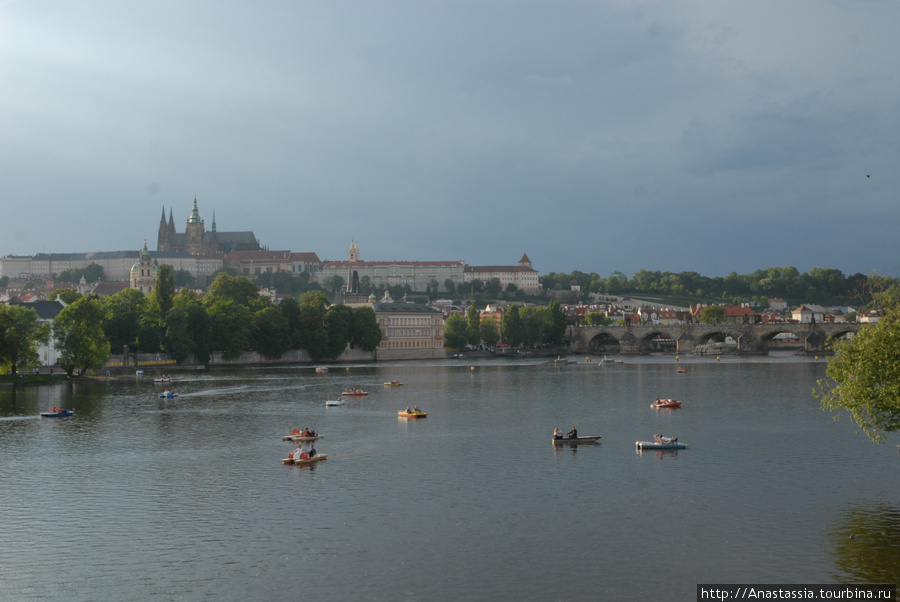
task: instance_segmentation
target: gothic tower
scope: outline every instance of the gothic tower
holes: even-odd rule
[[[196,193],[193,200],[193,206],[191,214],[186,223],[185,238],[185,250],[192,254],[199,254],[202,248],[205,231],[204,221],[199,215],[196,196]]]
[[[159,227],[157,249],[159,251],[166,251],[170,250],[169,234],[170,232],[169,228],[166,222],[164,206],[163,206],[161,221]]]

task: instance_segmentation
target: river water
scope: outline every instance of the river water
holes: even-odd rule
[[[673,358],[626,359],[624,365],[550,367],[538,359],[425,362],[341,366],[319,375],[309,367],[176,374],[176,400],[161,400],[151,374],[44,387],[0,388],[0,600],[261,600],[313,598],[320,600],[694,600],[697,583],[897,583],[900,578],[900,463],[895,435],[884,445],[872,444],[847,418],[834,422],[810,394],[817,379],[824,377],[825,362],[774,355],[766,358],[682,360],[689,373],[677,374]],[[316,447],[328,459],[306,468],[281,465],[292,446],[280,437],[304,425],[326,434]],[[601,444],[555,447],[549,439],[554,426],[566,431],[574,424],[582,435],[602,435]],[[634,442],[658,434],[677,436],[688,450],[638,453]],[[323,403],[349,385],[371,393],[334,408]],[[653,410],[649,403],[659,396],[684,400],[681,410]],[[75,409],[72,419],[42,419],[37,416],[54,405]],[[429,417],[415,421],[398,420],[397,410],[417,404]],[[404,387],[383,387],[392,378]]]

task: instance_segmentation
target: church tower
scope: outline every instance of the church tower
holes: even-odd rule
[[[150,293],[157,279],[159,267],[157,261],[150,256],[145,238],[143,249],[140,254],[140,261],[132,266],[130,273],[130,288],[139,290],[146,295]]]
[[[358,247],[356,242],[352,240],[349,253],[349,263],[355,263],[360,261],[360,256]]]
[[[194,194],[193,205],[191,214],[186,223],[185,238],[185,250],[190,253],[195,255],[201,253],[204,239],[205,229],[204,221],[199,215],[196,194]]]
[[[159,251],[169,251],[169,228],[166,222],[165,209],[163,206],[161,221],[159,227],[157,249]]]

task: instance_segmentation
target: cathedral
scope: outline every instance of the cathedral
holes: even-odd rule
[[[260,245],[252,231],[236,232],[217,232],[214,213],[212,219],[211,230],[206,232],[204,220],[199,215],[196,195],[194,195],[192,213],[187,220],[184,233],[177,233],[171,207],[168,222],[163,208],[159,229],[157,251],[178,252],[186,252],[192,255],[213,255],[241,251],[260,251]]]

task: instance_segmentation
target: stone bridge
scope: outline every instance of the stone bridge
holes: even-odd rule
[[[675,342],[675,351],[680,354],[688,354],[704,352],[711,353],[707,345],[723,335],[732,337],[737,343],[737,353],[752,354],[767,354],[769,344],[777,334],[791,333],[799,339],[806,354],[829,354],[828,343],[850,333],[857,333],[862,325],[855,323],[730,324],[689,324],[653,325],[593,326],[568,327],[567,336],[572,350],[581,354],[595,354],[617,351],[624,354],[647,354],[654,346],[653,341],[669,339]]]

